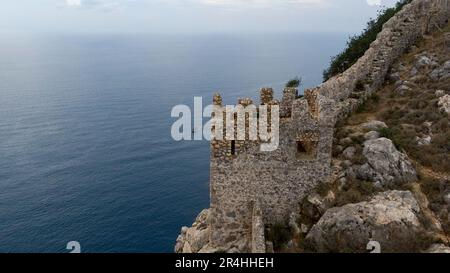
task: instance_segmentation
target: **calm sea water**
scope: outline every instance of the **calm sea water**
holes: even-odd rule
[[[173,142],[169,130],[174,120],[170,116],[171,107],[180,103],[192,105],[194,96],[203,96],[208,104],[214,91],[221,90],[226,103],[234,103],[238,96],[258,97],[258,89],[263,86],[274,86],[278,92],[285,81],[297,75],[303,75],[306,87],[320,83],[322,70],[327,66],[330,57],[344,46],[345,35],[322,35],[288,34],[282,35],[196,35],[188,36],[140,35],[9,36],[0,38],[0,252],[66,252],[66,243],[73,240],[81,242],[82,252],[172,252],[175,240],[181,226],[191,224],[199,211],[209,206],[209,146],[207,142]]]

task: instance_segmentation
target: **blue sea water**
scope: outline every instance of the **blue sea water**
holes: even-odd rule
[[[196,35],[12,35],[0,37],[0,252],[68,252],[65,245],[70,241],[79,241],[83,252],[172,252],[175,240],[182,225],[191,225],[198,212],[209,206],[209,145],[206,141],[176,142],[171,139],[170,128],[175,119],[170,117],[171,108],[178,104],[193,105],[193,96],[203,96],[206,105],[214,92],[220,89],[226,103],[234,103],[237,97],[250,96],[257,99],[259,87],[274,86],[279,97],[283,83],[297,75],[302,75],[306,87],[321,83],[321,73],[330,60],[344,45],[346,35],[332,34],[217,35]]]

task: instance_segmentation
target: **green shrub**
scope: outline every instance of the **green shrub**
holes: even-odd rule
[[[381,32],[383,25],[407,4],[413,0],[402,0],[397,3],[395,7],[386,9],[379,11],[378,17],[369,21],[365,30],[361,34],[350,37],[347,43],[347,48],[343,52],[332,58],[330,67],[323,72],[323,77],[325,81],[334,76],[343,72],[353,65],[369,48],[371,43],[376,40],[378,33]]]
[[[302,85],[302,78],[298,77],[294,77],[296,78],[290,80],[286,83],[286,87],[289,88],[296,88]]]
[[[393,136],[393,133],[391,129],[389,128],[382,128],[378,130],[380,137],[387,138],[392,140]]]

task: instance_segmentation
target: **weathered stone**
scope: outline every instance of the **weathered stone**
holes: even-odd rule
[[[397,72],[390,74],[389,78],[391,82],[396,82],[401,80],[400,76],[401,75]]]
[[[351,159],[355,156],[356,152],[357,151],[355,147],[351,146],[347,148],[343,151],[343,156],[347,159]]]
[[[353,142],[351,138],[347,137],[342,139],[338,142],[343,146],[347,146],[352,144]]]
[[[364,136],[365,139],[367,140],[376,139],[380,137],[380,136],[379,132],[375,131],[371,131],[367,132]]]
[[[430,135],[425,135],[427,136],[420,137],[416,137],[416,139],[417,145],[422,146],[426,146],[431,144],[432,139]]]
[[[416,67],[413,67],[410,72],[410,76],[412,77],[416,76],[419,72]]]
[[[377,131],[383,128],[387,128],[387,126],[384,122],[375,120],[373,120],[368,122],[361,124],[360,126],[361,128],[372,131]]]
[[[308,216],[313,219],[317,218],[321,215],[329,208],[333,205],[336,197],[335,196],[334,192],[330,191],[329,191],[326,196],[322,196],[319,194],[315,193],[311,194],[306,198],[306,202],[303,205],[302,212]]]
[[[450,95],[445,95],[441,97],[440,96],[438,103],[439,110],[443,113],[445,113],[450,114]]]
[[[430,248],[425,251],[425,253],[432,253],[436,254],[443,253],[450,253],[450,247],[447,246],[442,244],[435,244],[430,247]]]
[[[444,80],[450,78],[450,61],[446,61],[442,66],[435,69],[429,74],[430,79],[434,80],[432,81]]]
[[[436,90],[435,95],[438,99],[439,98],[445,95],[445,91],[443,90]]]
[[[189,229],[186,235],[187,242],[190,244],[192,252],[196,253],[197,252],[206,245],[209,241],[209,229],[204,229],[200,230],[194,229]]]
[[[378,139],[368,140],[364,143],[363,156],[367,159],[367,163],[361,166],[357,171],[357,176],[362,179],[375,182],[378,181],[383,184],[394,182],[408,182],[415,181],[417,178],[416,171],[406,155],[398,151],[393,144],[392,141],[386,138],[380,138]]]
[[[422,56],[418,57],[418,58],[416,62],[415,67],[420,68],[424,68],[430,66],[432,64],[432,60],[429,57],[425,56]]]
[[[183,248],[182,253],[188,253],[186,254],[191,253],[192,253],[192,250],[189,243],[187,242],[185,242]]]
[[[450,205],[450,192],[443,195],[445,196],[443,197],[444,201],[448,204],[446,205]]]
[[[401,95],[405,95],[408,92],[412,90],[410,87],[404,84],[401,85],[395,89],[395,92]]]
[[[410,192],[406,191],[391,191],[378,194],[368,202],[363,202],[355,204],[350,204],[342,207],[329,209],[307,235],[306,240],[319,252],[344,252],[348,251],[357,252],[366,252],[366,247],[369,241],[376,241],[380,243],[383,252],[393,252],[412,251],[416,250],[418,237],[422,230],[422,226],[419,220],[420,207]]]

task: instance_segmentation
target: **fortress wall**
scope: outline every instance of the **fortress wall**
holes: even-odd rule
[[[381,87],[392,64],[411,46],[422,36],[439,28],[446,25],[448,22],[450,11],[450,0],[416,0],[407,5],[384,25],[383,30],[378,34],[377,38],[363,56],[351,67],[343,73],[332,78],[318,87],[318,93],[327,98],[334,100],[336,103],[336,117],[344,117],[350,110],[350,112],[369,95]],[[352,95],[358,82],[366,86],[363,94],[358,95],[356,100]]]

